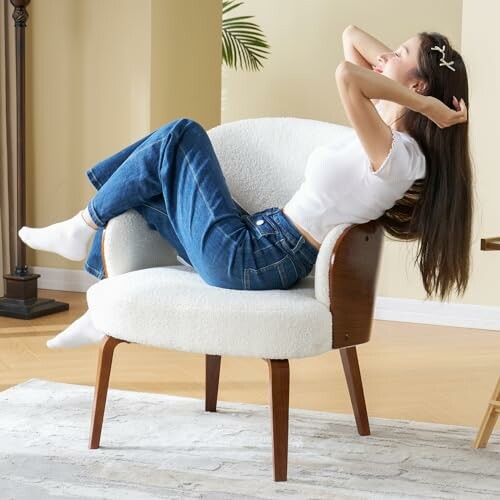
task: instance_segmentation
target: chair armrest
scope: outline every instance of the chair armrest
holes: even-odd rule
[[[110,220],[106,226],[102,239],[102,257],[107,277],[110,277],[132,271],[141,269],[171,265],[178,265],[177,252],[156,230],[150,228],[145,219],[136,211],[132,209]]]
[[[336,244],[341,235],[349,228],[353,226],[353,224],[341,224],[336,226],[326,235],[321,244],[314,267],[314,276],[315,296],[317,300],[324,304],[326,308],[330,309],[331,302],[330,299],[330,289],[329,274],[331,265],[333,261],[334,255],[332,255]]]
[[[356,345],[369,341],[373,317],[376,286],[378,279],[383,239],[383,229],[377,220],[362,224],[346,224],[340,225],[331,230],[323,241],[317,258],[315,274],[315,290],[316,298],[328,307],[332,314],[332,348],[334,349]]]

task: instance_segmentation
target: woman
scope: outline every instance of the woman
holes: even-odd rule
[[[366,127],[382,128],[374,118],[373,108],[364,96],[381,99],[377,105],[382,119],[395,130],[407,133],[416,141],[425,157],[426,169],[425,178],[417,180],[395,204],[383,213],[379,219],[386,231],[399,240],[419,240],[418,263],[427,297],[436,293],[442,301],[449,296],[454,287],[459,294],[464,294],[469,278],[472,214],[472,172],[469,148],[467,115],[468,81],[465,64],[460,54],[452,48],[448,38],[438,33],[422,32],[406,41],[394,53],[354,25],[344,31],[343,38],[347,54],[353,62],[360,65],[343,72],[342,83],[339,88],[344,100],[349,96],[347,112],[361,136],[361,140],[370,133]],[[375,71],[390,79],[376,77],[360,68],[372,63]],[[382,158],[376,147],[372,144],[374,160]],[[386,131],[379,136],[388,141]],[[364,97],[356,96],[353,87]],[[395,82],[402,84],[399,92]],[[396,137],[405,137],[396,131]],[[357,85],[346,83],[355,80]],[[448,105],[455,107],[454,112]]]
[[[337,67],[336,81],[353,133],[344,140],[315,150],[308,161],[304,183],[282,210],[276,206],[249,215],[232,199],[211,143],[204,129],[194,121],[184,118],[173,121],[91,168],[85,173],[98,191],[83,210],[70,219],[41,229],[22,227],[18,236],[33,249],[55,252],[71,260],[85,260],[90,239],[95,238],[85,265],[87,271],[99,278],[105,278],[100,250],[103,230],[110,219],[133,208],[175,248],[180,257],[193,266],[207,283],[218,287],[251,290],[288,288],[311,272],[323,237],[339,222],[364,222],[378,218],[388,233],[404,240],[418,239],[421,243],[420,268],[427,294],[437,291],[444,297],[456,282],[462,294],[467,284],[471,219],[471,173],[467,137],[467,108],[453,96],[468,96],[466,69],[460,55],[452,49],[446,37],[436,33],[419,33],[394,52],[352,25],[343,34],[346,60]],[[71,347],[101,340],[104,334],[94,329],[88,312],[46,344],[50,347]],[[328,182],[343,175],[342,182]]]

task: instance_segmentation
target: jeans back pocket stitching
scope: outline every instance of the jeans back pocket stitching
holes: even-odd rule
[[[300,279],[301,277],[301,276],[293,260],[289,255],[288,257],[295,271],[296,277],[296,279],[294,283]],[[284,288],[287,288],[293,285],[286,285],[281,272],[280,271],[281,280],[282,278],[282,283]]]
[[[249,268],[245,268],[245,272],[247,271],[251,271],[257,273],[266,271],[281,264],[285,259],[290,258],[288,257],[290,256],[286,255],[284,257],[277,261],[273,263],[263,267],[256,269],[248,267]]]
[[[270,245],[269,245],[263,248],[259,248],[259,249],[254,251],[253,254],[255,255],[261,253],[263,251],[273,247],[274,246],[276,246],[272,244]]]
[[[305,239],[301,236],[295,245],[292,245],[288,239],[284,238],[278,241],[282,242],[285,241],[285,243],[281,243],[280,247],[286,252],[291,255],[295,257],[302,247],[305,241]]]
[[[307,254],[302,248],[302,246],[301,246],[298,251],[298,252],[307,263],[311,266],[313,266],[315,263],[316,259],[313,260],[315,261],[311,261],[311,259]]]
[[[284,275],[281,263],[278,267],[277,267],[280,278],[281,284],[284,289],[288,288],[287,287]],[[289,256],[285,257],[289,259]],[[291,262],[291,259],[290,260]]]

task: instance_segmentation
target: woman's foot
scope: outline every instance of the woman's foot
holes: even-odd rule
[[[97,226],[93,227],[84,219],[84,210],[82,210],[70,219],[42,228],[32,228],[24,226],[19,230],[18,235],[25,244],[34,249],[56,253],[70,260],[79,261],[85,259],[88,254],[88,243],[95,234],[97,230]],[[88,213],[86,208],[85,212]]]
[[[55,337],[47,341],[46,345],[50,348],[70,348],[100,342],[106,334],[103,332],[96,329],[91,320],[90,313],[88,310],[86,313],[75,321]]]

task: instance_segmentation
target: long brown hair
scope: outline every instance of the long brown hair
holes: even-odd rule
[[[468,121],[442,129],[422,114],[407,108],[401,119],[405,129],[418,143],[426,159],[426,176],[414,183],[401,199],[378,219],[387,233],[399,240],[418,240],[420,244],[415,261],[419,267],[427,297],[437,293],[441,300],[448,298],[454,286],[458,294],[464,294],[469,278],[472,214],[472,172],[468,136]],[[461,55],[453,49],[447,37],[435,32],[419,32],[421,44],[418,59],[418,66],[411,75],[422,80],[427,84],[422,94],[435,97],[453,109],[452,99],[455,95],[459,101],[463,97],[469,114],[468,82],[466,69]],[[445,46],[445,61],[454,61],[455,72],[440,64],[442,52],[430,49],[436,45],[441,48]]]

